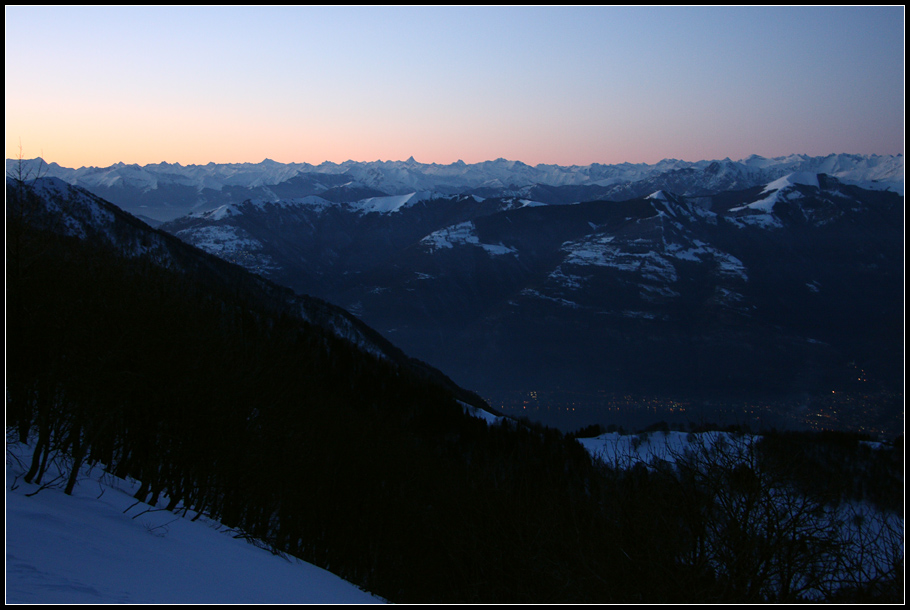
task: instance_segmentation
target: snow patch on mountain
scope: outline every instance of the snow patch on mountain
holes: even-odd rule
[[[245,209],[250,208],[263,212],[273,209],[291,209],[299,207],[321,211],[340,205],[318,196],[311,195],[306,197],[278,199],[276,195],[276,200],[267,200],[259,198],[247,200],[241,203],[234,203],[220,206],[211,210],[189,213],[188,217],[205,219],[211,221],[218,221],[244,212]]]
[[[212,221],[220,221],[235,214],[236,204],[231,204],[229,205],[224,205],[214,209],[200,212],[194,212],[187,215],[190,217],[197,218],[201,218]]]
[[[105,209],[91,198],[58,178],[43,178],[32,183],[35,194],[46,202],[47,211],[56,216],[66,227],[66,234],[84,239],[86,235],[86,227],[91,227],[96,230],[107,231],[112,227],[115,221],[115,215],[109,210]]]
[[[783,223],[769,211],[745,206],[730,211],[736,214],[731,218],[740,226],[752,226],[767,229],[777,229],[783,227]]]
[[[567,254],[562,265],[611,267],[629,273],[641,272],[642,278],[659,282],[676,282],[678,278],[674,266],[657,252],[651,250],[638,252],[625,251],[620,243],[614,243],[615,237],[606,235],[595,235],[564,243],[561,249]]]
[[[766,196],[759,200],[743,205],[732,208],[727,212],[742,225],[751,225],[771,229],[783,227],[782,221],[774,214],[774,207],[781,201],[800,199],[804,195],[794,188],[798,185],[810,186],[818,189],[820,186],[817,174],[805,172],[795,172],[768,183],[761,193]]]
[[[719,250],[699,240],[693,240],[692,244],[687,247],[677,243],[666,243],[666,254],[678,259],[699,262],[705,262],[712,261],[717,267],[718,274],[724,277],[748,281],[745,265],[736,257],[728,253]]]
[[[630,234],[626,240],[620,235],[592,234],[563,244],[560,249],[566,254],[561,264],[547,277],[563,288],[575,291],[585,289],[589,277],[582,269],[594,267],[606,267],[630,275],[639,287],[639,295],[644,301],[655,302],[676,298],[681,295],[670,286],[678,281],[677,265],[684,262],[694,262],[707,266],[718,280],[724,283],[734,282],[733,288],[739,283],[748,281],[749,277],[745,265],[738,258],[700,240],[688,237],[683,226],[669,218],[667,214],[659,212],[657,216],[645,219],[649,223],[629,225],[629,231],[647,231]],[[666,199],[660,199],[665,205],[674,206]]]
[[[249,236],[243,229],[229,225],[217,225],[213,226],[202,226],[177,232],[177,236],[210,253],[219,256],[226,252],[249,251],[253,250],[257,251],[262,249],[262,244],[257,240]]]
[[[7,214],[27,214],[30,222],[53,232],[85,239],[99,240],[113,246],[129,257],[147,256],[165,266],[170,263],[171,257],[168,246],[158,237],[147,234],[140,222],[138,226],[122,221],[129,215],[82,188],[70,185],[61,179],[43,177],[17,187],[16,181],[8,178],[6,187],[16,189],[22,188],[32,191],[37,199],[43,203],[41,207],[29,209],[8,209]]]
[[[573,290],[583,290],[590,277],[568,273],[560,266],[555,269],[547,278],[556,281],[559,286]]]
[[[651,194],[646,197],[646,199],[664,202],[668,202],[667,196],[663,190],[658,190]]]
[[[559,305],[573,309],[580,309],[580,305],[574,302],[562,298],[546,295],[534,289],[526,288],[521,291],[520,294],[527,297],[530,297],[553,302]]]
[[[273,258],[264,252],[263,244],[251,236],[242,228],[227,224],[196,226],[177,232],[176,236],[182,240],[218,257],[241,266],[254,273],[267,275],[280,268]]]
[[[680,293],[666,286],[660,285],[651,285],[643,284],[639,286],[639,294],[642,299],[651,302],[660,302],[669,299],[679,298]]]
[[[385,214],[397,212],[403,208],[412,206],[418,203],[441,197],[442,195],[432,191],[423,191],[419,192],[413,192],[402,195],[397,195],[382,197],[372,197],[356,202],[350,206],[357,209],[364,213],[383,213]]]
[[[457,246],[470,245],[481,247],[492,256],[517,255],[518,251],[501,243],[495,244],[482,243],[476,233],[476,227],[472,221],[466,221],[434,232],[424,238],[419,242],[422,247],[431,253],[444,249],[450,249]]]
[[[625,310],[620,313],[623,317],[639,319],[654,320],[665,320],[669,318],[664,314],[660,314],[653,312],[649,312],[629,310]]]
[[[795,172],[782,177],[768,184],[762,193],[779,190],[799,184],[820,188],[817,173],[799,172]]]
[[[714,303],[731,307],[735,307],[744,300],[744,296],[740,293],[723,286],[716,286],[712,300]]]

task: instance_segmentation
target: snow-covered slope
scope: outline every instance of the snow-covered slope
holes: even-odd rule
[[[382,603],[379,599],[327,571],[299,560],[276,555],[235,536],[227,528],[203,518],[193,522],[194,512],[185,516],[139,503],[132,498],[136,485],[102,472],[100,468],[87,472],[70,497],[57,488],[44,489],[34,495],[39,486],[20,481],[24,470],[17,460],[24,458],[27,447],[18,444],[7,446],[6,517],[6,603],[131,604],[349,604]]]
[[[84,189],[70,184],[59,178],[46,177],[28,182],[28,188],[34,197],[19,197],[15,203],[8,197],[7,214],[8,223],[14,216],[35,226],[56,233],[107,244],[114,247],[124,255],[131,258],[144,256],[163,266],[172,264],[171,248],[174,243],[170,236],[153,230],[144,222]],[[16,189],[16,181],[7,178],[7,189]]]
[[[422,239],[419,243],[419,247],[431,253],[441,249],[450,249],[458,245],[471,245],[481,248],[491,255],[497,256],[509,254],[517,254],[517,249],[498,244],[481,243],[476,233],[476,228],[473,222],[466,221],[434,232]]]
[[[617,432],[608,432],[595,437],[580,438],[576,439],[593,457],[613,466],[627,468],[640,463],[646,465],[652,464],[656,460],[673,463],[688,452],[706,448],[722,447],[744,452],[760,438],[752,435],[738,435],[726,432],[716,431],[705,432],[696,434],[669,430],[665,432],[654,432],[639,434],[621,434]]]
[[[427,191],[422,192],[415,192],[383,197],[374,197],[366,198],[352,205],[364,213],[378,212],[381,213],[394,213],[405,207],[414,205],[422,201],[432,200],[440,195]]]

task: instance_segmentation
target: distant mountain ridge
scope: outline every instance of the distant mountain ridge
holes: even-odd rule
[[[548,203],[567,203],[595,199],[623,200],[663,189],[686,195],[701,195],[720,191],[746,188],[770,182],[793,172],[824,173],[851,184],[903,193],[904,155],[862,155],[834,154],[826,156],[793,155],[771,158],[754,155],[738,161],[728,159],[691,162],[668,158],[657,163],[592,164],[583,166],[528,165],[520,161],[501,159],[470,164],[459,161],[451,164],[420,163],[412,158],[404,161],[297,163],[280,163],[267,159],[259,163],[188,165],[161,163],[142,166],[120,163],[104,168],[93,167],[67,168],[38,159],[26,161],[26,168],[36,172],[40,164],[43,174],[81,186],[132,213],[160,221],[169,220],[192,211],[202,211],[248,199],[278,200],[317,194],[335,202],[355,201],[371,195],[402,195],[423,191],[435,191],[446,194],[477,194],[483,196],[525,196]]]

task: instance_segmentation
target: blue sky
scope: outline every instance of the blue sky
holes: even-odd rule
[[[365,161],[414,158],[427,163],[476,162],[503,157],[531,163],[581,164],[659,161],[662,157],[692,160],[761,155],[904,152],[904,7],[633,8],[593,7],[410,8],[6,7],[6,155],[41,156],[67,166],[167,162],[194,163],[275,160],[284,162]]]

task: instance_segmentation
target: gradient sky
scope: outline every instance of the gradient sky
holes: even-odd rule
[[[830,153],[898,154],[904,149],[904,7],[618,8],[614,7],[498,8],[362,8],[6,7],[6,158],[42,156],[67,167],[135,163],[288,162],[404,160],[411,156],[424,163],[478,162],[502,157],[532,164],[653,163],[667,157],[691,160]]]

